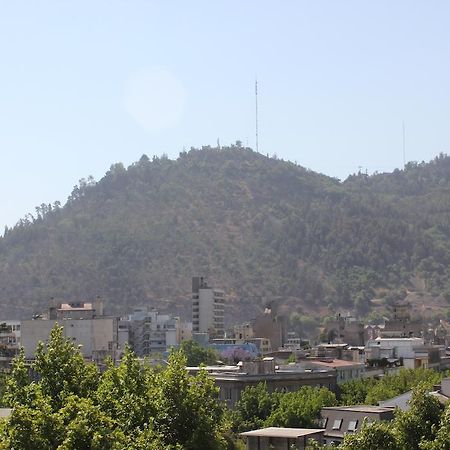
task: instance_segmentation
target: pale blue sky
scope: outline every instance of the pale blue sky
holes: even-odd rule
[[[361,166],[369,171],[389,171],[402,165],[402,120],[406,122],[407,160],[429,160],[441,151],[450,152],[450,1],[357,0],[263,1],[146,1],[128,0],[52,1],[0,0],[0,137],[1,165],[0,190],[2,197],[0,225],[11,225],[41,202],[65,201],[76,181],[91,174],[99,180],[113,162],[133,163],[142,153],[175,156],[185,147],[220,144],[227,144],[239,139],[254,147],[254,77],[258,75],[260,115],[260,151],[296,161],[305,167],[343,179]]]

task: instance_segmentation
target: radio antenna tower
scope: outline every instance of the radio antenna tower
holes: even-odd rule
[[[260,153],[259,152],[258,131],[258,93],[257,80],[255,77],[255,114],[256,140],[256,152]]]
[[[405,123],[406,122],[402,121],[402,127],[403,145],[403,165],[405,168],[406,164],[406,138],[405,127]]]

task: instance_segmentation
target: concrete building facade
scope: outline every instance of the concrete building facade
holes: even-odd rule
[[[240,399],[242,391],[249,386],[255,386],[260,383],[265,383],[269,392],[292,392],[297,390],[303,386],[326,387],[332,391],[336,391],[336,371],[332,370],[319,370],[277,369],[273,358],[265,358],[261,361],[241,362],[238,365],[237,370],[216,370],[209,368],[210,375],[214,378],[216,383],[219,388],[219,397],[229,408],[233,408],[237,401]]]
[[[378,365],[384,361],[390,364],[403,366],[406,368],[439,368],[441,360],[440,353],[440,348],[436,346],[425,345],[422,338],[400,338],[378,338],[367,341],[365,350],[367,363],[371,365]]]
[[[40,341],[47,343],[52,329],[56,323],[63,327],[63,335],[68,338],[76,345],[81,345],[80,349],[84,358],[94,361],[101,364],[108,356],[116,360],[118,345],[118,318],[110,318],[51,320],[46,319],[26,320],[22,321],[21,334],[21,342],[27,359],[34,359],[35,352],[37,345]]]
[[[203,277],[192,277],[192,311],[193,333],[207,333],[212,338],[220,338],[224,336],[224,292],[220,290],[214,289],[207,284]]]
[[[172,347],[178,346],[183,340],[190,339],[192,335],[190,323],[182,322],[179,317],[175,317],[167,314],[162,314],[155,310],[144,307],[134,308],[133,312],[125,319],[121,319],[119,326],[124,337],[120,339],[125,341],[126,330],[128,330],[128,340],[130,345],[137,356],[142,357],[157,353],[163,353]]]
[[[72,303],[60,303],[51,305],[47,315],[28,320],[21,321],[21,345],[24,349],[26,359],[34,359],[36,347],[40,341],[45,343],[49,340],[50,333],[56,323],[63,327],[63,334],[76,345],[80,345],[80,349],[84,358],[102,364],[106,357],[111,357],[114,361],[117,357],[118,347],[118,318],[103,316],[103,308],[97,309],[94,303],[88,302],[74,302]]]

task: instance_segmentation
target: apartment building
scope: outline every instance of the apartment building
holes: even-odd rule
[[[118,343],[118,317],[103,316],[103,308],[97,306],[95,302],[61,302],[50,306],[47,314],[38,316],[33,319],[21,321],[21,342],[27,359],[34,359],[36,347],[39,342],[47,342],[51,331],[57,322],[63,329],[63,334],[76,345],[80,345],[80,349],[84,358],[94,361],[99,364],[103,363],[106,357],[111,357],[114,361],[117,357]]]
[[[192,311],[193,333],[207,333],[210,338],[220,338],[224,336],[224,292],[213,288],[209,286],[203,277],[192,277]]]
[[[123,340],[125,340],[126,333],[125,330],[128,330],[128,339],[130,345],[137,356],[142,357],[157,353],[164,353],[166,350],[179,345],[183,341],[192,337],[192,328],[190,323],[182,322],[179,317],[175,317],[168,314],[162,314],[155,310],[144,307],[134,308],[133,313],[126,318],[120,321],[119,328],[124,334]]]

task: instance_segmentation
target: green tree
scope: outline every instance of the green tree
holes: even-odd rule
[[[365,404],[369,393],[377,382],[374,378],[369,378],[367,379],[357,379],[346,382],[339,385],[339,390],[340,404],[345,405],[350,405]]]
[[[186,370],[186,359],[183,352],[172,352],[166,370],[155,371],[140,363],[130,350],[126,349],[120,365],[116,367],[109,362],[107,370],[101,375],[82,359],[78,349],[63,337],[61,327],[54,327],[47,347],[40,346],[36,366],[41,376],[38,382],[31,383],[27,376],[23,352],[14,361],[12,374],[8,384],[6,397],[13,410],[11,416],[0,424],[0,448],[32,450],[89,450],[143,449],[174,450],[221,450],[226,448],[225,434],[228,430],[223,407],[218,398],[218,389],[213,379],[202,369],[196,377],[191,377]]]
[[[31,403],[33,396],[33,389],[30,385],[31,381],[28,374],[28,370],[25,363],[25,357],[23,348],[21,348],[18,355],[13,359],[11,376],[7,378],[3,401],[6,406],[13,407],[16,405],[25,405]]]
[[[64,430],[64,436],[57,450],[98,450],[123,449],[127,442],[125,435],[122,430],[122,424],[118,423],[101,411],[100,407],[95,405],[91,399],[70,396],[66,399],[64,407],[59,410],[57,414],[58,418],[58,423],[62,423]]]
[[[182,352],[173,352],[169,357],[169,363],[165,371],[157,373],[155,397],[156,414],[155,419],[155,428],[162,436],[166,445],[182,445],[185,450],[194,450],[198,449],[211,450],[224,448],[224,442],[221,436],[224,426],[224,410],[218,399],[218,389],[213,380],[207,375],[206,371],[202,371],[193,378],[186,372],[186,358]]]
[[[432,388],[432,386],[440,381],[442,374],[435,371],[422,368],[417,369],[401,369],[397,374],[384,376],[382,379],[376,382],[371,386],[369,381],[369,389],[364,403],[371,404],[378,404],[378,402],[391,398],[406,392],[421,384],[425,387]]]
[[[123,431],[127,434],[140,427],[144,424],[148,424],[150,420],[156,413],[154,403],[152,399],[154,388],[152,384],[154,377],[153,373],[141,364],[136,358],[128,346],[125,351],[119,366],[115,367],[111,361],[108,362],[107,369],[102,375],[95,396],[96,402],[104,413],[120,424]]]
[[[352,434],[349,433],[345,435],[344,440],[340,447],[344,450],[403,450],[404,448],[398,442],[396,434],[389,423],[383,422],[375,422],[370,424],[365,423],[359,432]]]
[[[66,398],[70,395],[77,395],[80,397],[86,397],[95,391],[98,380],[98,372],[97,367],[93,364],[86,364],[78,347],[75,347],[71,341],[63,336],[63,327],[56,324],[51,331],[49,341],[47,345],[41,342],[37,345],[35,361],[33,367],[40,377],[39,385],[44,396],[48,396],[51,400],[51,404],[54,410],[61,408]]]
[[[314,427],[320,417],[320,412],[323,407],[332,406],[336,405],[336,398],[334,394],[326,388],[317,388],[309,386],[302,386],[299,390],[281,395],[277,406],[272,411],[269,417],[265,420],[264,425],[269,426],[303,428]]]
[[[39,388],[36,388],[33,392],[33,402],[27,405],[21,404],[18,402],[14,403],[11,415],[7,420],[2,421],[0,434],[1,438],[1,444],[0,448],[10,449],[33,450],[53,450],[57,448],[61,441],[61,437],[63,433],[63,425],[59,417],[53,411],[48,397],[43,396]]]
[[[217,360],[217,356],[216,352],[212,349],[203,347],[193,340],[186,340],[181,343],[180,350],[185,354],[188,366],[199,366],[202,364],[214,364]]]
[[[439,425],[442,413],[442,408],[437,398],[429,394],[427,388],[422,385],[413,390],[412,396],[409,404],[410,408],[406,411],[399,411],[396,416],[394,423],[394,428],[397,433],[399,441],[403,448],[408,449],[415,450],[420,448],[421,443],[434,440],[436,436],[436,432]]]
[[[434,440],[430,441],[421,441],[420,448],[424,450],[444,450],[450,448],[450,405],[447,405],[443,414]]]
[[[236,404],[232,413],[231,412],[233,426],[233,430],[237,432],[242,432],[263,427],[266,420],[279,403],[281,394],[277,393],[269,394],[265,383],[259,383],[255,386],[246,387],[242,392],[239,400]]]

